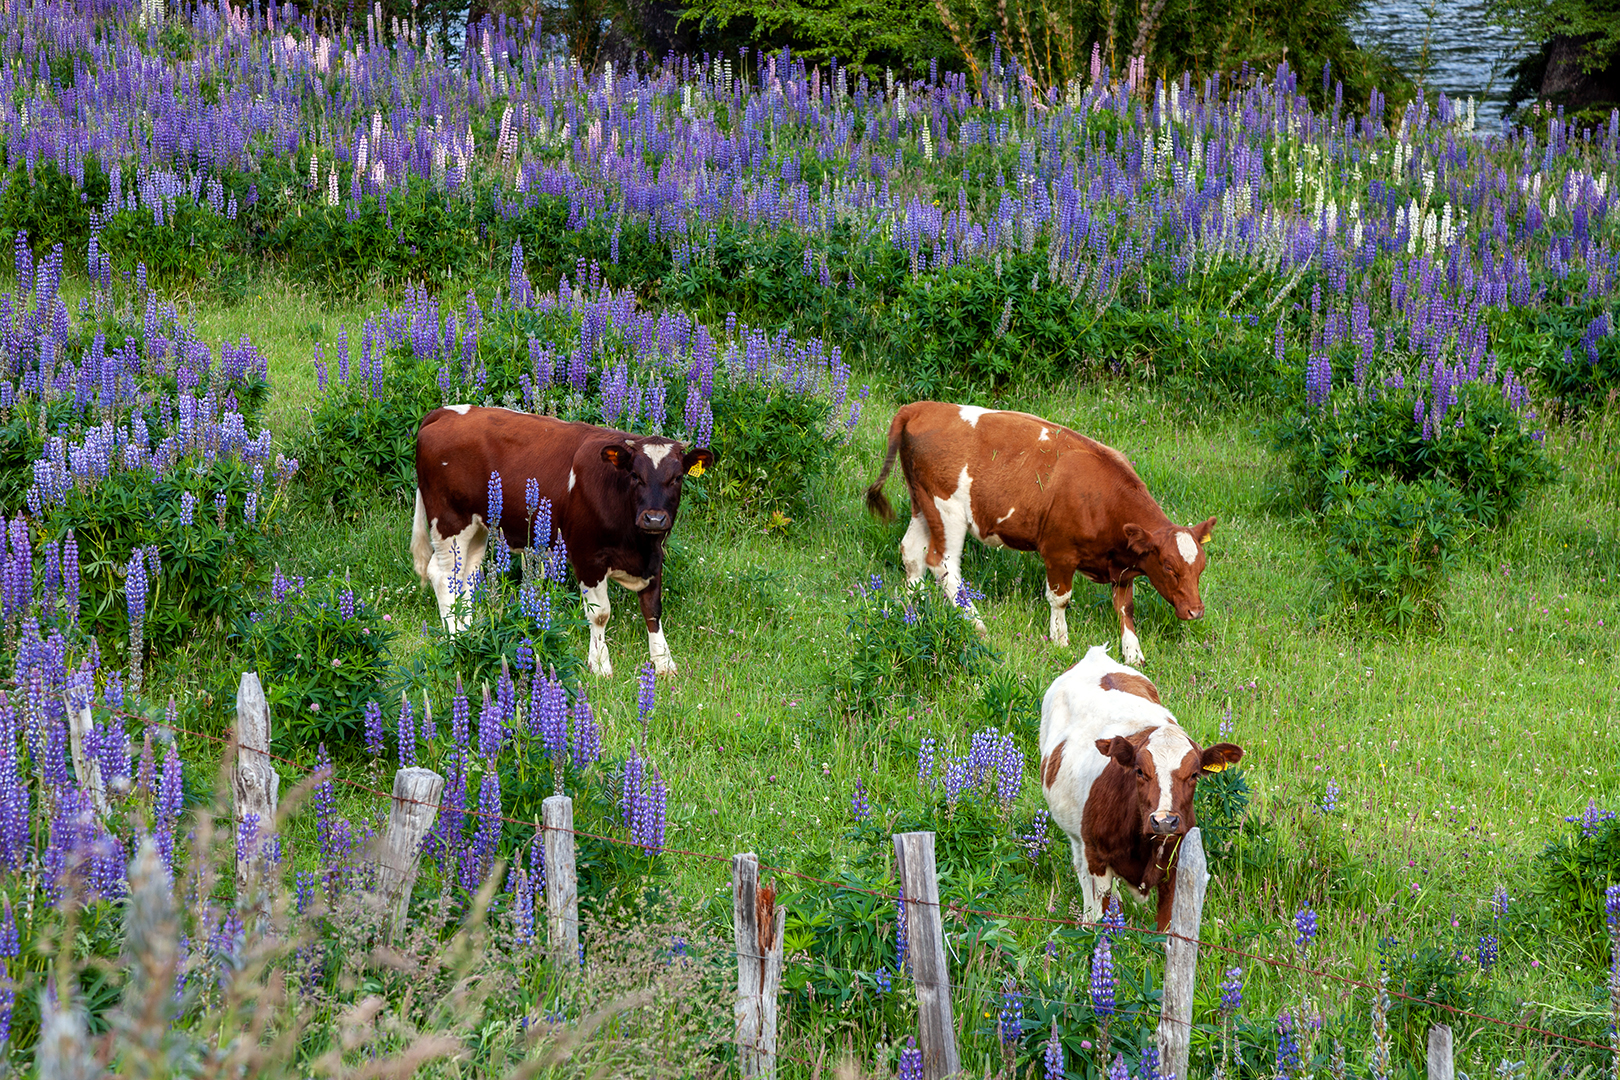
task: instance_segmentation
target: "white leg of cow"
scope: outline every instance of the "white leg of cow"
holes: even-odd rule
[[[930,535],[927,523],[921,513],[912,517],[909,527],[901,542],[900,550],[908,584],[915,585],[922,581],[926,566],[926,555],[929,543]]]
[[[1069,637],[1066,614],[1066,609],[1072,599],[1072,589],[1059,595],[1048,583],[1046,590],[1046,597],[1050,606],[1049,638],[1054,644],[1066,648],[1069,644]]]
[[[608,595],[607,582],[605,578],[594,586],[582,588],[584,611],[589,623],[590,642],[588,654],[588,667],[593,674],[603,677],[612,677],[612,667],[606,640],[606,628],[611,617],[611,608]]]
[[[459,633],[467,624],[465,609],[457,613],[457,600],[466,593],[466,585],[481,563],[486,546],[487,533],[480,519],[475,516],[472,522],[460,532],[449,537],[440,537],[435,527],[432,536],[432,552],[426,570],[426,576],[435,594],[441,618],[451,634]]]
[[[1072,861],[1081,889],[1085,920],[1096,922],[1100,920],[1103,914],[1103,905],[1107,890],[1108,876],[1100,878],[1090,873],[1087,867],[1082,842],[1071,836]]]
[[[1141,650],[1137,635],[1132,630],[1123,630],[1122,635],[1122,659],[1125,664],[1138,667],[1144,663],[1145,658]]]
[[[649,631],[648,638],[650,656],[657,674],[677,674],[677,669],[663,632],[661,628],[655,631]]]
[[[428,568],[433,552],[433,548],[425,506],[420,489],[416,489],[415,506],[410,545],[414,568],[420,579],[427,580]]]
[[[939,508],[944,532],[943,555],[941,566],[934,570],[949,603],[955,604],[961,583],[961,560],[968,528],[966,468],[964,468],[964,482],[952,500],[934,499]],[[987,628],[970,601],[962,610],[964,617],[970,620],[978,633],[985,633]]]

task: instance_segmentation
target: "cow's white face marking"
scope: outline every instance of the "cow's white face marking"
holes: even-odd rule
[[[1159,794],[1156,813],[1170,813],[1173,808],[1173,773],[1192,749],[1191,741],[1179,727],[1160,727],[1153,730],[1149,737],[1146,747],[1153,760],[1159,789]]]
[[[981,407],[963,405],[959,408],[961,419],[971,427],[975,427],[979,419],[985,414],[994,410],[988,410]]]
[[[575,470],[571,469],[568,477],[567,490],[571,491],[574,489],[576,482],[576,475]]]
[[[1198,544],[1189,531],[1178,531],[1176,535],[1176,542],[1179,553],[1187,564],[1191,565],[1196,561],[1198,550]]]
[[[640,593],[651,583],[649,579],[637,577],[626,572],[610,568],[608,572],[608,578],[630,591]]]
[[[444,406],[449,410],[460,415],[466,415],[472,406],[464,403]]]
[[[674,444],[670,443],[654,444],[649,443],[643,447],[643,451],[651,461],[655,469],[659,468],[664,460],[674,448]]]

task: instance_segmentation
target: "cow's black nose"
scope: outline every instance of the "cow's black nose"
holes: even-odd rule
[[[1179,814],[1173,812],[1167,813],[1156,812],[1150,815],[1150,823],[1156,832],[1163,833],[1169,833],[1175,831],[1179,825]]]
[[[644,510],[638,517],[638,527],[645,531],[654,532],[665,532],[671,527],[671,516],[667,511],[659,510]]]

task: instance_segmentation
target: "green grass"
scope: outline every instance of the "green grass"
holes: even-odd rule
[[[1098,382],[1014,389],[998,403],[1046,416],[1125,451],[1175,521],[1220,518],[1202,585],[1208,616],[1183,625],[1143,581],[1136,594],[1147,671],[1185,728],[1208,744],[1228,713],[1254,793],[1253,818],[1271,823],[1283,860],[1263,874],[1216,873],[1204,914],[1207,940],[1282,955],[1300,903],[1320,910],[1325,943],[1316,958],[1328,971],[1359,979],[1377,971],[1379,941],[1451,943],[1454,919],[1466,933],[1500,883],[1518,898],[1533,881],[1527,862],[1588,802],[1620,804],[1620,738],[1610,721],[1620,690],[1613,631],[1620,618],[1620,428],[1612,414],[1548,432],[1561,475],[1501,533],[1474,536],[1463,568],[1447,586],[1445,626],[1398,638],[1331,609],[1315,570],[1320,538],[1290,495],[1282,460],[1268,448],[1269,410],[1206,412],[1137,385]],[[964,681],[866,720],[848,714],[833,688],[847,650],[845,627],[853,585],[875,572],[897,582],[901,521],[885,526],[867,515],[861,493],[879,468],[884,431],[898,399],[872,371],[873,397],[837,469],[784,530],[740,518],[723,505],[687,506],[673,538],[665,595],[666,630],[681,674],[660,681],[650,751],[669,783],[669,845],[724,856],[751,849],[775,865],[842,864],[851,790],[860,777],[879,822],[916,801],[916,747],[925,734],[959,746],[985,722],[981,687]],[[284,536],[283,566],[299,573],[345,572],[394,616],[401,664],[421,655],[435,608],[415,580],[406,549],[411,509],[403,499],[380,496],[352,519],[306,504]],[[1070,614],[1071,649],[1049,644],[1039,561],[970,544],[964,573],[989,595],[980,607],[1002,669],[1038,694],[1091,644],[1119,642],[1105,588],[1079,583]],[[373,300],[330,305],[277,287],[247,303],[194,309],[207,337],[250,336],[269,359],[273,391],[267,422],[284,442],[315,398],[312,346],[348,324],[352,343]],[[1581,957],[1589,945],[1542,934],[1532,949],[1507,945],[1493,982],[1505,999],[1527,1002],[1529,1020],[1589,1008],[1602,973]],[[590,684],[608,752],[624,752],[636,734],[636,671],[648,654],[631,595],[616,589],[610,639],[616,675]],[[237,670],[227,645],[204,639],[155,664],[152,695],[222,694]],[[673,887],[683,907],[701,907],[728,881],[723,865],[672,855]],[[1551,1058],[1515,1035],[1484,1034],[1461,1046],[1458,1067],[1476,1076],[1509,1051],[1550,1068]],[[1253,1015],[1283,1008],[1301,992],[1294,976],[1247,964]],[[1038,872],[1059,915],[1079,898],[1061,843]],[[1318,992],[1327,1009],[1365,1012],[1368,1000],[1325,985]],[[1329,778],[1340,786],[1340,809],[1325,817],[1316,809]],[[1017,813],[1026,819],[1042,802],[1031,778]],[[1205,960],[1199,1000],[1213,994],[1217,959]],[[1027,723],[1016,732],[1033,761],[1037,731]],[[351,795],[348,813],[374,816],[378,806]]]

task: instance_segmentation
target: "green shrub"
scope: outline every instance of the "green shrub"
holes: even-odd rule
[[[504,664],[513,669],[546,671],[570,684],[576,680],[582,666],[577,653],[569,649],[569,637],[586,627],[577,590],[567,587],[568,565],[545,548],[524,553],[502,553],[504,541],[493,542],[469,595],[456,601],[465,628],[451,636],[442,621],[437,621],[422,672],[424,679],[434,673],[454,672],[470,684],[495,682]],[[504,568],[521,560],[523,573],[507,573]]]
[[[1609,932],[1606,926],[1606,889],[1620,883],[1620,820],[1613,811],[1603,811],[1593,801],[1579,814],[1565,818],[1571,828],[1545,846],[1535,859],[1535,892],[1551,922],[1565,930],[1565,940],[1579,944],[1588,958],[1600,964],[1608,955]]]
[[[278,566],[272,574],[270,586],[234,631],[244,654],[252,660],[278,717],[277,737],[288,746],[306,748],[325,742],[335,745],[358,743],[363,729],[365,704],[381,695],[380,687],[390,670],[388,647],[395,633],[390,619],[354,592],[348,581],[329,576],[313,583],[284,577]]]
[[[744,510],[763,512],[801,510],[810,487],[832,468],[837,444],[826,436],[833,406],[828,399],[799,394],[781,386],[743,380],[718,382],[711,402],[715,419],[711,446],[715,453],[715,477],[711,487],[723,499],[739,503]]]
[[[1434,393],[1427,385],[1385,387],[1372,394],[1351,387],[1334,393],[1321,408],[1310,407],[1279,425],[1278,443],[1289,455],[1291,469],[1309,503],[1325,512],[1340,499],[1332,490],[1341,483],[1390,478],[1400,482],[1445,481],[1458,493],[1464,518],[1485,527],[1503,526],[1534,490],[1556,475],[1540,438],[1502,389],[1483,380],[1452,385],[1455,400],[1436,423],[1430,408]]]
[[[925,581],[918,587],[886,590],[880,577],[874,575],[869,583],[857,583],[847,624],[849,647],[847,667],[835,676],[850,708],[863,713],[875,713],[892,699],[911,700],[924,691],[959,678],[977,678],[985,675],[999,659],[957,607],[946,602],[932,582]]]
[[[1322,571],[1348,609],[1368,612],[1377,620],[1400,629],[1439,618],[1443,588],[1455,565],[1458,541],[1467,525],[1462,496],[1445,480],[1402,481],[1386,477],[1370,480],[1345,480],[1331,487],[1324,521],[1326,540]]]

